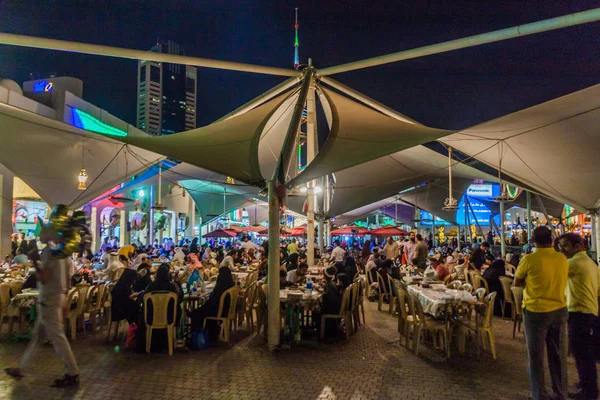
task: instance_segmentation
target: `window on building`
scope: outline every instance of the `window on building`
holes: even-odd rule
[[[195,93],[196,89],[195,85],[196,81],[193,79],[186,77],[186,92],[193,93]]]
[[[146,66],[144,65],[143,64],[140,68],[140,82],[145,82],[146,80]]]
[[[152,65],[151,66],[151,70],[150,77],[152,82],[156,82],[159,83],[160,81],[160,68],[156,66]]]

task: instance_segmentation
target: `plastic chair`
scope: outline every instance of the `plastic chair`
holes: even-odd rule
[[[443,280],[443,284],[444,284],[448,287],[447,285],[450,284],[453,278],[452,274],[448,274]]]
[[[412,298],[405,287],[401,284],[399,280],[394,279],[394,284],[396,288],[398,307],[398,332],[404,336],[405,342],[405,348],[409,349],[408,345],[410,333],[410,329],[414,327],[414,323],[415,321],[413,316],[414,312],[414,307],[412,303]]]
[[[108,329],[108,336],[110,336],[110,329],[112,322],[112,290],[115,284],[113,283],[106,283],[102,299],[102,307],[101,312],[102,318],[101,329],[102,331],[105,324]]]
[[[483,276],[479,275],[475,275],[475,279],[478,280],[478,287],[481,288],[483,288],[482,287],[486,289],[486,294],[489,293],[489,287],[487,281]]]
[[[370,271],[366,271],[365,275],[366,277],[366,296],[368,299],[371,295],[372,286],[373,282],[372,277]]]
[[[493,315],[495,298],[496,298],[496,292],[493,292],[485,297],[484,302],[486,306],[484,313],[477,321],[477,327],[472,321],[465,321],[461,322],[461,329],[459,333],[459,347],[461,354],[464,354],[465,348],[465,329],[470,330],[474,332],[478,332],[479,336],[476,340],[481,340],[484,350],[487,350],[488,346],[489,345],[493,358],[496,359],[496,351],[494,334],[492,326]]]
[[[393,313],[395,301],[395,297],[392,290],[390,286],[391,284],[391,278],[388,277],[387,281],[383,279],[383,278],[379,272],[377,272],[378,285],[379,289],[378,311],[382,311],[383,299],[387,297],[389,302],[389,314]]]
[[[481,276],[480,272],[476,270],[472,270],[468,271],[468,278],[469,282],[473,287],[474,290],[479,289],[481,282],[476,278]]]
[[[447,327],[444,321],[440,321],[429,318],[425,316],[422,306],[418,299],[413,295],[407,292],[411,296],[413,307],[413,312],[414,328],[416,331],[413,337],[413,348],[416,356],[418,353],[418,349],[421,336],[424,331],[429,331],[432,333],[434,349],[437,345],[436,334],[441,334],[441,338],[443,341],[439,344],[444,346],[444,352],[447,359],[451,355],[445,350],[447,349],[446,342],[448,339]]]
[[[463,290],[468,292],[471,293],[473,292],[473,286],[469,283],[464,283],[460,286],[460,290]]]
[[[364,299],[366,295],[366,290],[367,286],[366,283],[366,279],[364,276],[360,276],[356,281],[359,282],[360,287],[359,287],[357,300],[356,305],[356,317],[360,326],[360,314],[362,314],[363,323],[366,325],[365,313],[364,308]]]
[[[85,295],[82,295],[82,291],[77,287],[70,289],[67,299],[67,304],[68,310],[64,316],[66,323],[65,325],[70,332],[70,340],[72,341],[76,340],[77,322],[83,310],[85,302]],[[73,304],[77,304],[75,308],[71,308]]]
[[[456,280],[446,284],[446,288],[450,289],[454,289],[456,290],[460,289],[463,284],[462,281],[458,280]]]
[[[22,292],[22,290],[24,282],[19,280],[15,280],[8,283],[9,287],[10,285],[10,290],[11,298]]]
[[[516,275],[516,269],[517,269],[514,265],[507,263],[505,265],[505,270],[510,273],[514,275],[515,273]]]
[[[503,319],[505,315],[505,310],[506,304],[510,304],[511,310],[511,317],[514,313],[514,304],[512,298],[512,294],[511,290],[512,278],[504,276],[499,277],[501,284],[504,298],[501,302],[501,307],[502,315]]]
[[[349,340],[351,332],[352,331],[351,326],[352,314],[350,301],[351,297],[351,293],[353,289],[353,284],[350,284],[344,291],[342,298],[340,310],[338,314],[322,314],[321,319],[321,328],[320,337],[322,341],[325,334],[325,329],[326,319],[342,319],[346,328],[346,339]]]
[[[105,285],[103,284],[91,286],[88,292],[83,314],[84,324],[86,318],[89,318],[92,323],[92,332],[95,333],[97,326],[97,319],[101,316],[102,302],[103,297],[105,289]]]
[[[475,295],[478,300],[478,301],[482,302],[484,299],[487,293],[486,289],[481,287],[479,288],[474,290],[473,295]]]
[[[9,334],[11,334],[13,330],[14,319],[20,319],[20,310],[13,308],[9,308],[11,298],[10,291],[11,293],[11,288],[10,284],[6,283],[2,283],[0,286],[0,333],[5,319],[8,319],[9,323]]]
[[[357,332],[360,325],[360,320],[358,308],[358,303],[360,295],[361,287],[361,281],[357,278],[352,285],[352,290],[350,302],[351,311],[352,315],[353,325],[354,332]]]
[[[144,305],[144,319],[146,326],[146,353],[149,354],[151,347],[152,333],[154,329],[167,329],[168,347],[169,355],[173,355],[173,350],[175,338],[175,325],[177,305],[177,294],[172,292],[164,291],[159,291],[145,294],[143,299]],[[152,302],[152,324],[149,323],[148,312],[148,304]],[[172,309],[173,321],[168,321],[168,316],[169,306]]]
[[[203,329],[206,325],[207,320],[221,321],[223,325],[218,339],[229,344],[229,335],[231,328],[235,325],[236,311],[237,299],[240,290],[239,286],[235,285],[223,293],[220,299],[218,312],[216,317],[206,317],[204,321]],[[230,297],[229,306],[225,317],[222,316],[224,312],[224,302],[228,295]]]
[[[523,288],[514,286],[510,288],[512,296],[514,314],[513,315],[513,340],[516,336],[517,328],[520,333],[521,331],[521,325],[523,318],[522,304],[523,300]]]

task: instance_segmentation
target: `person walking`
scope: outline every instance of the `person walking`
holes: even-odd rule
[[[63,378],[56,379],[51,387],[61,387],[74,385],[79,382],[79,370],[65,334],[63,315],[64,311],[67,306],[66,302],[70,279],[70,258],[59,259],[53,253],[49,244],[42,252],[41,257],[42,261],[37,271],[39,293],[38,302],[38,318],[34,327],[31,340],[19,363],[19,368],[6,368],[4,372],[17,379],[23,378],[22,372],[30,363],[34,359],[42,337],[42,331],[45,332],[46,337],[52,344],[56,352],[65,364],[66,373]]]
[[[530,385],[533,399],[538,400],[547,398],[544,382],[544,352],[546,347],[553,393],[551,398],[562,399],[566,398],[567,392],[567,320],[568,316],[565,292],[568,277],[569,265],[565,256],[554,250],[551,231],[544,226],[534,229],[533,238],[536,248],[535,252],[524,256],[518,266],[515,277],[515,286],[524,286],[523,309],[524,328],[527,348]]]
[[[561,251],[568,259],[569,267],[566,296],[569,315],[568,320],[568,328],[570,347],[574,357],[579,378],[579,391],[569,394],[570,398],[581,399],[596,399],[598,395],[597,370],[593,349],[594,345],[592,334],[594,320],[598,314],[598,285],[600,270],[586,252],[583,240],[579,235],[572,233],[566,233],[559,237],[559,243]]]

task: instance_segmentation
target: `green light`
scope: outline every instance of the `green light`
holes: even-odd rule
[[[90,131],[106,135],[114,136],[123,137],[127,136],[127,132],[113,127],[103,122],[91,115],[83,111],[76,108],[72,108],[73,125],[79,128]]]
[[[298,146],[298,167],[300,171],[302,169],[301,162],[301,155],[302,151],[300,143]]]

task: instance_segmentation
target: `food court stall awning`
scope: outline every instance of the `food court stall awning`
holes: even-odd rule
[[[410,233],[409,232],[403,229],[397,227],[389,226],[387,227],[382,227],[371,231],[368,233],[372,236],[394,236],[407,235]]]
[[[351,236],[349,235],[363,236],[370,233],[368,229],[352,225],[344,227],[335,229],[330,232],[331,236],[341,236],[346,235]]]
[[[239,234],[238,233],[237,231],[233,229],[220,228],[201,236],[204,238],[230,238],[235,237]]]

